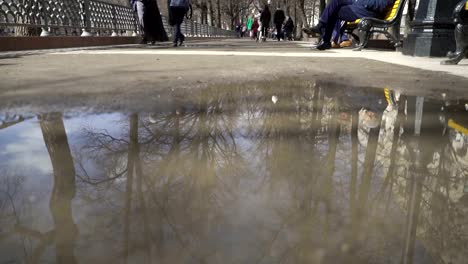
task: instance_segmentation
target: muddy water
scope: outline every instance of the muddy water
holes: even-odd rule
[[[348,90],[312,84],[280,88],[233,87],[229,90],[212,88],[188,95],[181,94],[168,99],[167,107],[156,111],[95,113],[70,110],[59,112],[20,114],[11,111],[0,114],[0,263],[410,263],[465,263],[468,256],[468,124],[466,99],[448,101],[401,95],[391,90]]]

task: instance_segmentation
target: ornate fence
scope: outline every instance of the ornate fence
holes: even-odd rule
[[[0,0],[0,35],[13,36],[26,35],[55,36],[59,35],[64,36],[137,36],[139,32],[139,28],[135,13],[130,7],[117,5],[94,0]],[[218,37],[235,36],[235,32],[230,30],[226,30],[198,23],[187,19],[182,26],[183,32],[190,37]],[[163,17],[163,22],[167,33],[171,35],[172,31],[165,17]]]

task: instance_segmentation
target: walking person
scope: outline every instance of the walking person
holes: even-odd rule
[[[153,44],[157,41],[167,41],[168,38],[163,25],[162,20],[156,0],[132,0],[131,5],[137,14],[142,39],[141,40],[141,44],[145,44],[149,41]]]
[[[249,15],[247,18],[247,31],[250,35],[250,31],[252,30],[252,26],[254,21],[254,19],[253,15]]]
[[[283,23],[286,17],[284,11],[278,7],[274,14],[273,21],[276,27],[276,36],[279,42],[282,37],[284,40],[283,32],[282,34],[282,29]]]
[[[260,26],[257,19],[254,19],[252,26],[250,35],[252,39],[256,40],[257,42],[258,40],[258,34],[259,26]]]
[[[143,0],[132,0],[131,3],[131,5],[136,13],[138,17],[139,26],[140,30],[141,40],[140,44],[145,44],[147,41],[144,29],[144,14],[145,10]]]
[[[271,12],[270,12],[268,4],[266,4],[260,15],[261,29],[262,41],[266,41],[267,36],[268,32],[269,25],[271,20]]]
[[[190,0],[171,0],[170,3],[170,10],[171,14],[170,19],[170,25],[173,26],[174,30],[174,36],[173,45],[174,47],[181,46],[185,40],[185,36],[182,34],[181,29],[181,25],[188,10],[190,5]]]
[[[293,40],[292,34],[294,29],[294,23],[291,17],[289,15],[285,23],[284,28],[284,38],[288,40],[289,41]]]

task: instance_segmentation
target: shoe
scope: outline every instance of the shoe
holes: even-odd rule
[[[325,42],[322,40],[321,40],[316,47],[317,50],[323,50],[330,49],[332,46],[330,42]]]
[[[173,42],[173,47],[177,47],[178,45],[176,41],[174,44]]]
[[[347,40],[342,42],[338,45],[342,48],[351,47],[353,44],[352,40]]]
[[[319,35],[323,35],[324,27],[320,24],[319,24],[315,26],[310,28],[303,28],[302,31],[307,34],[309,35],[313,35],[317,34]]]
[[[180,40],[179,46],[182,46],[183,42],[184,44],[185,39],[184,35]]]
[[[341,48],[341,46],[333,41],[331,44],[331,48],[336,49],[337,48]]]

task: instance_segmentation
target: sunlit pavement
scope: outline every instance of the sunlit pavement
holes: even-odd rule
[[[81,106],[111,105],[115,107],[138,107],[146,104],[144,99],[156,98],[175,89],[197,89],[215,84],[223,86],[232,83],[240,83],[254,81],[282,79],[307,80],[326,79],[343,86],[380,88],[387,87],[410,94],[422,94],[426,96],[439,97],[443,94],[450,97],[457,97],[465,95],[468,84],[466,66],[468,62],[464,61],[458,66],[439,66],[440,59],[404,57],[397,52],[369,50],[357,52],[348,49],[320,51],[310,49],[311,43],[301,42],[286,42],[268,41],[264,43],[238,39],[232,40],[188,41],[184,47],[172,48],[169,43],[161,43],[154,46],[133,45],[79,49],[48,50],[4,53],[0,54],[1,79],[0,90],[0,105],[4,107],[38,107],[54,105]]]

